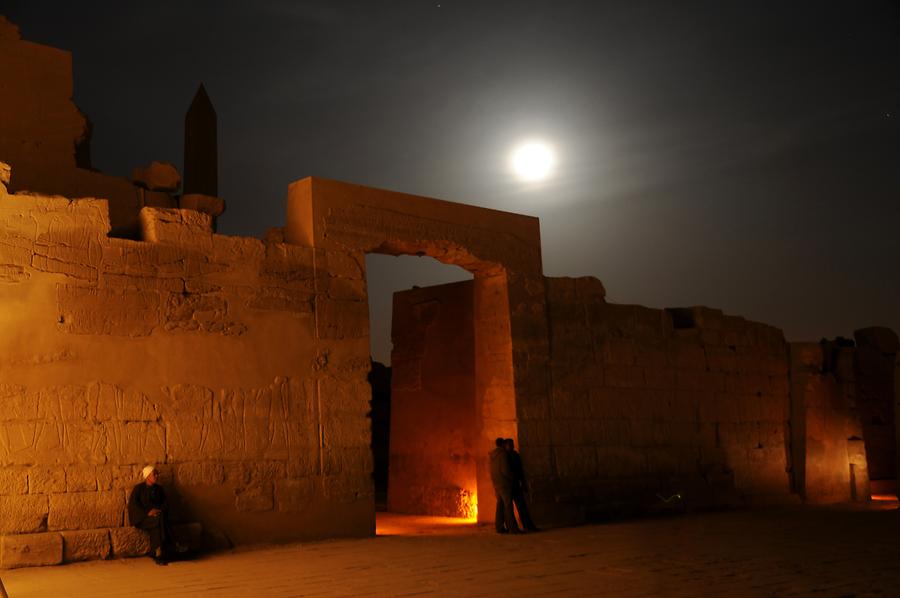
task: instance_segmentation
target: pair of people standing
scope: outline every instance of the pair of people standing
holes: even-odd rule
[[[527,485],[520,455],[515,449],[514,439],[508,438],[497,438],[495,442],[495,448],[490,454],[491,477],[497,499],[495,518],[495,528],[498,533],[522,533],[522,529],[518,526],[514,511],[518,511],[522,526],[525,530],[537,532],[537,528],[531,519],[526,500]]]

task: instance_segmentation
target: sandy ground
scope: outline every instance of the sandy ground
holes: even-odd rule
[[[378,537],[261,547],[209,555],[197,560],[159,567],[148,558],[94,562],[0,572],[10,598],[65,596],[383,596],[439,595],[444,596],[774,596],[900,596],[900,511],[896,502],[857,506],[818,508],[800,507],[694,515],[550,530],[519,536],[500,536],[487,527],[434,518],[379,515]]]

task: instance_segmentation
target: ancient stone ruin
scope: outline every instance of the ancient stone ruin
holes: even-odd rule
[[[571,524],[655,510],[798,502],[866,501],[875,492],[893,493],[897,459],[898,339],[884,328],[861,328],[852,342],[788,343],[779,329],[703,307],[659,309],[609,303],[598,279],[544,277],[538,221],[530,217],[315,178],[299,180],[288,187],[285,227],[273,229],[264,240],[215,234],[213,222],[223,207],[207,169],[194,173],[196,186],[179,197],[178,172],[162,163],[137,170],[131,181],[89,170],[89,126],[73,104],[70,54],[21,40],[15,27],[0,17],[0,161],[0,239],[0,567],[13,567],[142,554],[147,539],[124,519],[126,496],[146,462],[157,462],[183,521],[210,546],[373,534],[374,522],[370,357],[365,256],[370,253],[426,255],[472,272],[472,281],[397,293],[394,302],[388,509],[404,512],[492,519],[494,502],[486,461],[495,436],[515,437],[532,480],[534,517],[543,525]]]

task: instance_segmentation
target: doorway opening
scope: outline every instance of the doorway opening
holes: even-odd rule
[[[371,355],[373,473],[376,499],[376,533],[384,535],[426,527],[455,526],[477,520],[477,468],[478,421],[476,401],[474,289],[472,273],[427,257],[368,255],[366,259],[369,298]]]

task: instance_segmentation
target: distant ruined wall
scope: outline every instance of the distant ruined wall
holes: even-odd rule
[[[157,462],[180,519],[202,523],[209,539],[241,543],[373,533],[373,511],[367,374],[370,369],[367,320],[364,308],[328,315],[331,301],[366,306],[363,262],[357,257],[284,244],[275,235],[268,241],[213,235],[209,216],[188,210],[143,209],[144,242],[110,238],[105,201],[4,193],[0,185],[0,537],[0,568],[137,554],[146,549],[145,536],[126,526],[125,503],[144,463]]]
[[[546,278],[552,389],[549,417],[543,421],[519,421],[519,435],[524,460],[531,475],[541,518],[574,520],[597,517],[627,504],[629,508],[661,508],[677,493],[689,507],[791,499],[787,427],[790,414],[787,348],[780,330],[706,308],[667,310],[606,303],[601,282],[592,278]]]
[[[109,176],[91,169],[89,148],[90,130],[88,122],[72,101],[73,89],[71,52],[22,40],[16,27],[0,14],[0,143],[0,161],[13,165],[15,170],[9,186],[10,192],[24,190],[75,197],[99,197],[109,200],[109,217],[113,232],[117,236],[136,237],[139,229],[138,214],[143,206],[176,207],[176,201],[167,193],[139,189],[125,178]]]
[[[897,479],[896,464],[896,450],[897,443],[894,408],[894,374],[896,357],[900,350],[900,342],[895,331],[881,327],[870,327],[855,331],[856,348],[854,352],[853,373],[856,383],[856,399],[866,442],[870,477],[874,480],[893,480]]]

